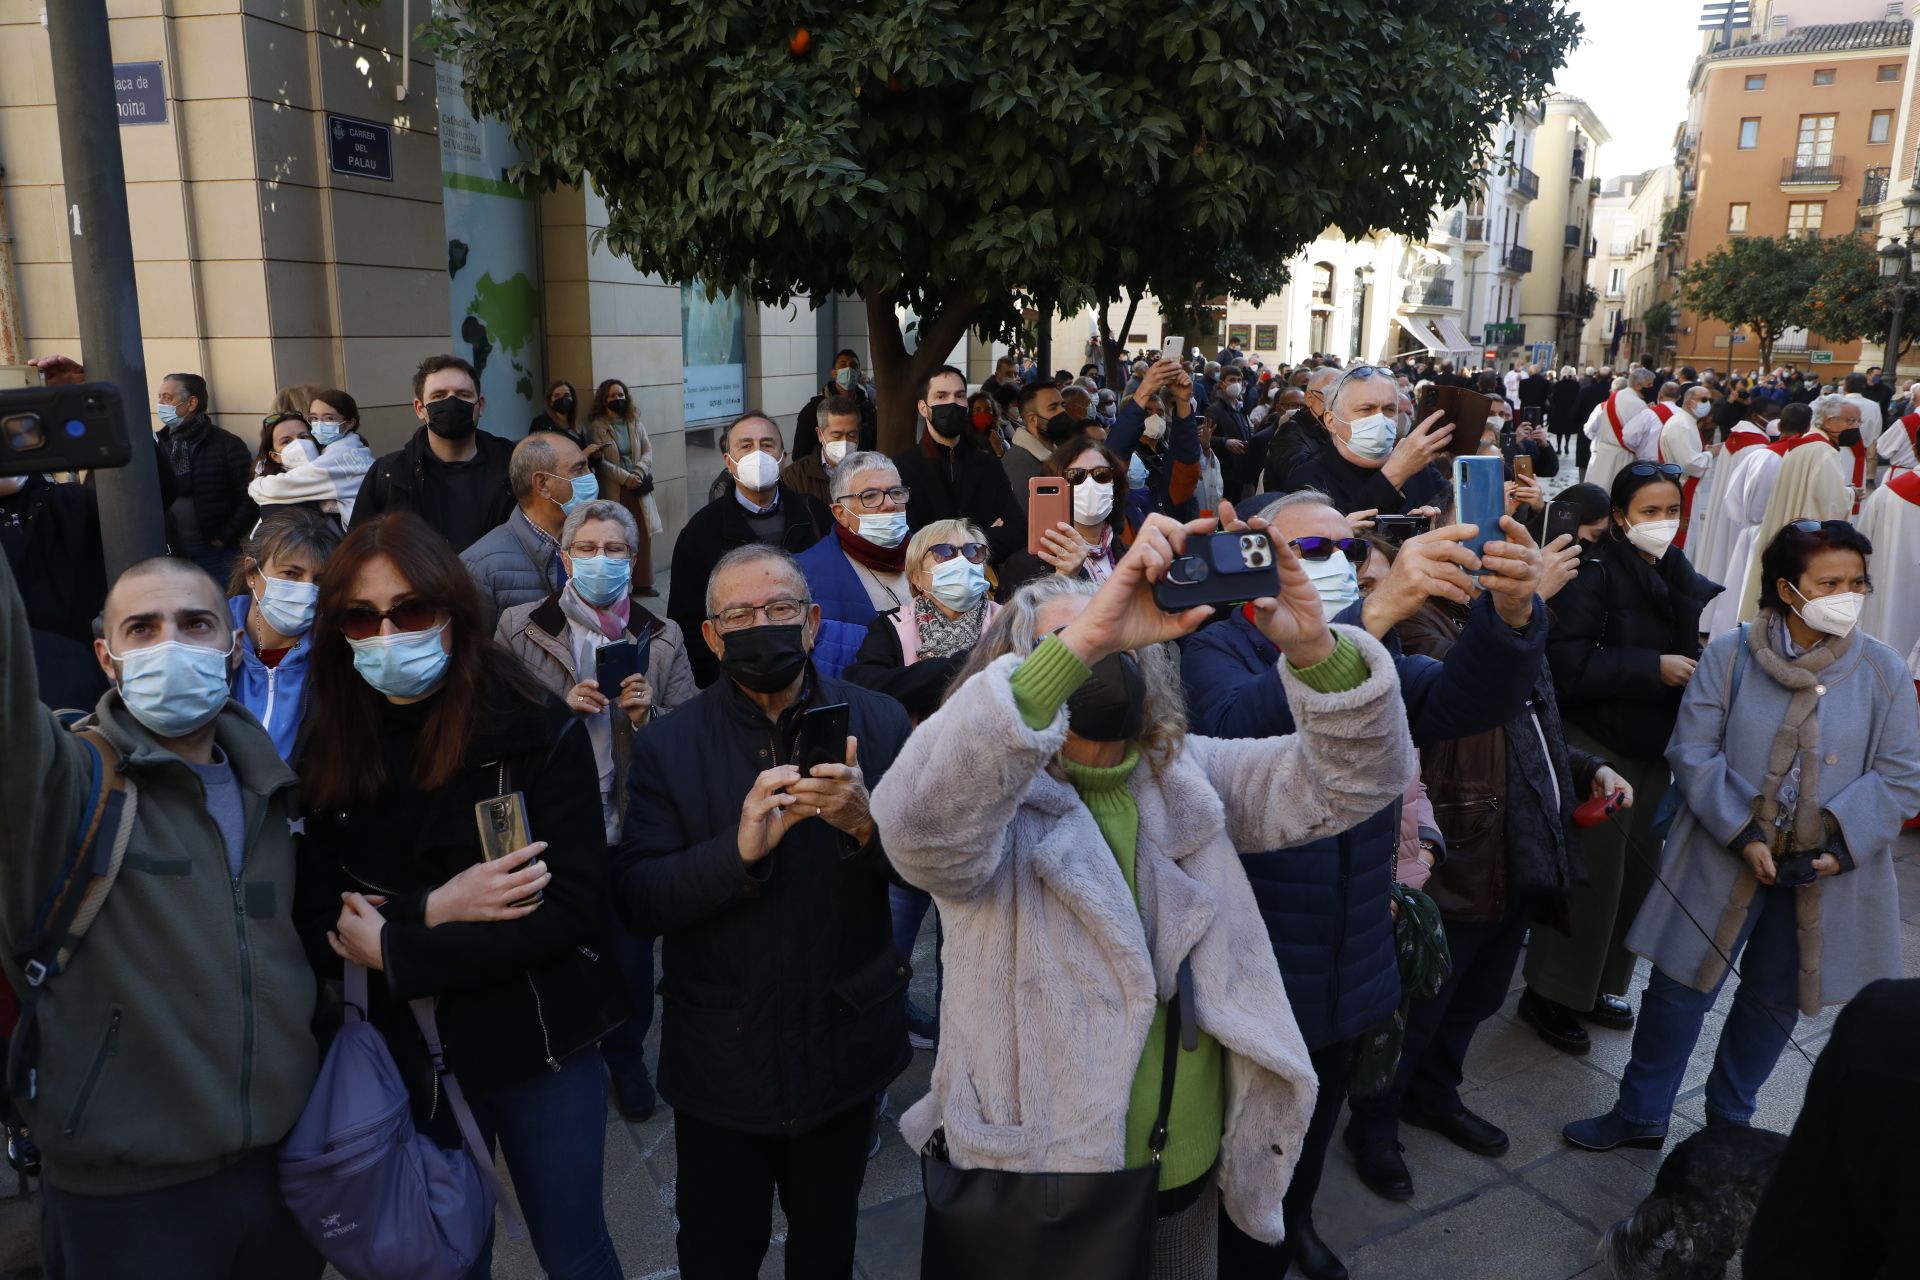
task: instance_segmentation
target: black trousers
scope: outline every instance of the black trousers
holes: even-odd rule
[[[676,1112],[674,1120],[677,1163],[677,1246],[682,1280],[753,1280],[758,1276],[771,1238],[773,1199],[776,1193],[789,1223],[784,1255],[786,1280],[847,1280],[853,1269],[859,1194],[864,1179],[873,1113],[873,1103],[865,1101],[804,1134],[793,1136],[747,1134]]]
[[[1219,1214],[1219,1280],[1282,1280],[1293,1259],[1293,1239],[1297,1224],[1312,1222],[1312,1209],[1341,1107],[1347,1098],[1358,1039],[1348,1039],[1311,1051],[1310,1057],[1320,1089],[1296,1168],[1283,1200],[1288,1239],[1272,1247],[1250,1237],[1230,1220],[1223,1207]]]
[[[46,1280],[100,1280],[105,1277],[139,1277],[149,1280],[318,1280],[324,1263],[281,1200],[274,1151],[258,1151],[214,1175],[154,1191],[108,1196],[78,1195],[43,1183],[42,1256]]]

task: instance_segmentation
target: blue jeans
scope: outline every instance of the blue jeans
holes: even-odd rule
[[[1712,1071],[1706,1083],[1705,1108],[1711,1117],[1747,1124],[1755,1111],[1757,1092],[1769,1076],[1797,1023],[1799,954],[1794,889],[1763,885],[1729,953],[1740,967],[1741,980],[1721,1034]],[[1623,1074],[1616,1111],[1636,1125],[1665,1128],[1705,1017],[1726,977],[1705,993],[1678,982],[1656,969],[1644,996],[1636,1025],[1631,1060]]]
[[[631,1112],[645,1112],[656,1106],[657,1097],[645,1063],[644,1046],[654,1015],[654,937],[635,934],[617,921],[609,926],[613,956],[627,993],[631,1010],[629,1019],[602,1038],[601,1047],[621,1108]]]
[[[468,1099],[489,1151],[498,1139],[540,1265],[551,1280],[621,1280],[622,1274],[603,1215],[603,1164],[607,1115],[604,1066],[599,1050],[590,1047],[567,1058],[557,1072],[547,1071]],[[484,1280],[491,1275],[492,1233],[468,1280]]]
[[[926,914],[933,905],[931,896],[923,891],[908,889],[891,883],[888,887],[891,913],[893,944],[897,953],[911,964],[918,934]],[[934,960],[936,970],[935,1007],[931,1012],[937,1013],[941,986],[939,918],[936,912],[936,944]]]

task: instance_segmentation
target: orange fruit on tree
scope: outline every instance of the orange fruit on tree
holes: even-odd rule
[[[788,41],[788,47],[791,54],[796,57],[803,57],[808,51],[811,44],[811,33],[807,27],[797,27],[790,35]]]

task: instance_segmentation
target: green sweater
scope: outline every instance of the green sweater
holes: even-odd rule
[[[1196,1048],[1179,1056],[1159,1182],[1162,1190],[1182,1187],[1205,1175],[1217,1161],[1223,1136],[1225,1115],[1225,1050],[1213,1037],[1201,1031]],[[1128,782],[1139,761],[1139,747],[1131,743],[1121,764],[1104,768],[1077,764],[1062,757],[1059,762],[1091,813],[1137,899],[1136,872],[1138,813]],[[1036,730],[1049,725],[1068,698],[1091,674],[1090,669],[1056,637],[1049,636],[1013,673],[1009,682],[1024,723]],[[1168,1010],[1163,1004],[1156,1009],[1131,1088],[1127,1119],[1126,1158],[1128,1167],[1142,1167],[1150,1161],[1149,1138],[1159,1108]],[[1342,637],[1327,660],[1297,674],[1312,687],[1328,693],[1359,686],[1368,675],[1364,659],[1350,640]]]

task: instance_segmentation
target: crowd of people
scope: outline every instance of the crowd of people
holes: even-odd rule
[[[555,1280],[619,1277],[602,1182],[608,1105],[634,1123],[672,1107],[681,1275],[757,1277],[781,1206],[788,1276],[850,1276],[861,1188],[896,1082],[917,1050],[935,1053],[928,1093],[904,1100],[898,1129],[928,1167],[928,1275],[1040,1275],[1023,1175],[1137,1173],[1141,1277],[1345,1277],[1314,1210],[1336,1133],[1372,1194],[1412,1198],[1402,1123],[1495,1158],[1510,1137],[1461,1097],[1469,1046],[1523,973],[1518,1017],[1564,1054],[1631,1033],[1616,1105],[1563,1131],[1581,1149],[1664,1145],[1681,1079],[1726,977],[1741,973],[1705,1092],[1709,1124],[1745,1126],[1798,1020],[1902,973],[1892,844],[1920,803],[1920,580],[1920,386],[1900,396],[1872,369],[1827,388],[1789,368],[1736,379],[1653,367],[1460,369],[1447,362],[1265,364],[1234,347],[1044,373],[1009,355],[980,383],[944,365],[918,387],[912,443],[883,453],[869,380],[847,350],[792,427],[748,411],[722,430],[723,474],[687,478],[693,502],[658,599],[654,451],[625,382],[555,383],[521,439],[491,433],[476,370],[445,354],[414,373],[412,437],[377,457],[346,390],[290,386],[252,445],[215,423],[203,377],[161,380],[154,438],[171,553],[106,577],[92,489],[78,476],[0,478],[1,918],[13,987],[40,983],[17,959],[106,774],[130,788],[117,880],[72,970],[37,1003],[32,1088],[15,1090],[14,1143],[38,1146],[48,1275],[319,1276],[325,1241],[281,1203],[274,1151],[304,1107],[356,965],[424,1134],[461,1145],[440,1072],[457,1079],[485,1145],[503,1158],[541,1266]],[[1183,555],[1216,530],[1267,539],[1279,587],[1243,605],[1166,610],[1154,598]],[[1507,498],[1496,529],[1457,520],[1452,464],[1461,453],[1502,460]],[[526,844],[489,848],[474,811],[504,796],[520,808]],[[962,1219],[936,1186],[984,1176],[1001,1220]],[[1463,440],[1431,387],[1486,395],[1486,428]],[[938,940],[932,1001],[909,1000],[913,955],[930,914]],[[430,1050],[408,1007],[433,1003],[442,1044]],[[50,382],[84,376],[58,356],[38,363]]]

